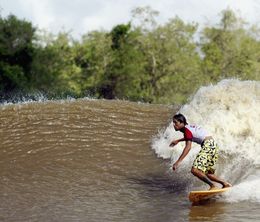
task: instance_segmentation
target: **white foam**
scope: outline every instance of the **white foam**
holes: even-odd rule
[[[247,200],[251,200],[260,202],[260,191],[256,193],[256,188],[260,186],[260,181],[257,169],[260,164],[260,81],[242,81],[231,79],[229,80],[224,80],[215,85],[200,88],[188,104],[185,105],[178,111],[186,116],[189,123],[194,123],[205,127],[217,141],[220,147],[220,151],[217,174],[222,177],[235,184],[227,199],[231,201]],[[172,164],[178,158],[182,151],[184,144],[179,143],[175,148],[169,147],[170,142],[174,139],[182,137],[182,135],[174,131],[172,124],[171,122],[164,132],[160,132],[153,141],[152,147],[159,157],[171,159]],[[189,174],[189,169],[200,147],[197,145],[193,145],[193,148],[179,170],[183,170],[183,173]]]

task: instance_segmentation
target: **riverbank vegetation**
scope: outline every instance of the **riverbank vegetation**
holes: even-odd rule
[[[216,24],[200,25],[193,23],[188,23],[177,17],[171,18],[165,24],[160,24],[157,20],[159,13],[149,7],[135,8],[132,12],[132,19],[126,24],[118,24],[109,31],[98,30],[87,33],[79,39],[74,39],[68,32],[62,32],[56,35],[39,30],[29,21],[19,19],[14,15],[10,15],[6,18],[0,17],[0,101],[11,100],[16,95],[24,96],[43,95],[48,98],[63,98],[69,96],[76,98],[83,97],[89,97],[111,99],[123,99],[155,103],[181,104],[185,102],[189,96],[201,86],[217,82],[225,78],[237,78],[243,80],[260,80],[260,31],[257,25],[248,24],[233,11],[227,9],[220,13],[219,20]]]

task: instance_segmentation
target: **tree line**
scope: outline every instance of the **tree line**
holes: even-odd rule
[[[155,103],[181,104],[185,102],[190,95],[202,85],[217,82],[224,78],[238,78],[242,80],[260,80],[260,34],[258,25],[250,25],[233,11],[228,9],[221,12],[217,24],[205,25],[201,28],[194,22],[188,23],[177,17],[172,18],[162,25],[157,22],[159,12],[147,7],[132,9],[132,19],[126,24],[118,24],[109,31],[101,30],[88,32],[79,39],[75,39],[67,32],[62,32],[56,35],[39,30],[29,21],[19,19],[14,15],[10,15],[6,18],[0,17],[0,101],[11,99],[16,95],[34,95],[41,94],[48,98],[63,98],[69,96],[76,98],[88,96],[96,98],[115,99],[123,99]]]

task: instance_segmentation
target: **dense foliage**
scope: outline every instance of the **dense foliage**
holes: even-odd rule
[[[260,80],[260,35],[258,27],[249,25],[230,10],[225,10],[221,13],[219,23],[201,28],[195,23],[186,23],[177,17],[170,19],[164,24],[158,24],[156,20],[159,13],[148,7],[137,8],[132,11],[132,20],[127,24],[119,24],[110,31],[93,31],[82,36],[80,40],[73,39],[68,32],[54,35],[37,30],[30,22],[18,19],[14,14],[4,18],[0,17],[0,99],[4,100],[18,94],[24,95],[41,93],[50,98],[64,97],[69,95],[75,97],[91,96],[97,98],[116,99],[114,98],[157,103],[183,103],[199,86],[216,82],[224,78],[237,78],[245,80]]]

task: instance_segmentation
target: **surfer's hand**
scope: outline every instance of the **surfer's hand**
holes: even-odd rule
[[[178,144],[179,141],[177,140],[175,140],[171,142],[170,145],[172,147]]]
[[[179,163],[177,162],[175,163],[174,163],[172,167],[173,171],[175,171],[178,167]]]

